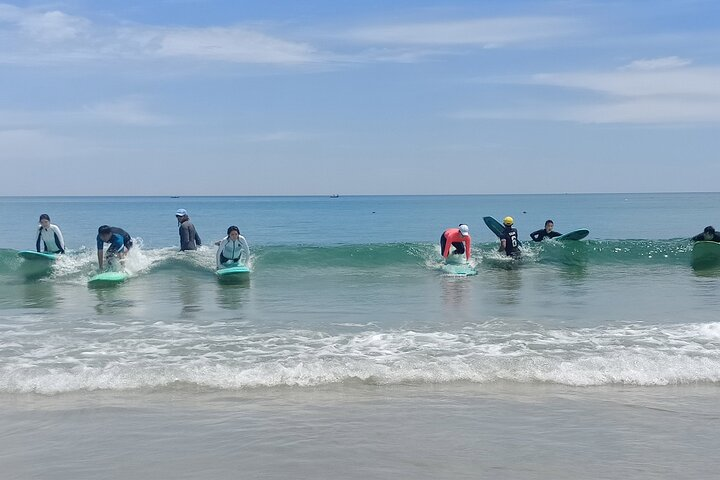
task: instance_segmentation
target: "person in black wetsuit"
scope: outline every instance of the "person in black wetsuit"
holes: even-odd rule
[[[551,220],[546,220],[544,228],[531,233],[530,236],[534,242],[539,242],[546,238],[554,238],[562,235],[561,234],[553,230],[554,226],[554,222]]]
[[[500,238],[500,246],[499,251],[504,253],[508,256],[516,256],[520,255],[520,249],[521,243],[518,238],[518,232],[513,226],[514,222],[513,218],[508,216],[503,219],[503,224],[505,227],[503,234]]]
[[[713,226],[706,226],[703,232],[691,238],[694,241],[709,241],[720,242],[720,235],[717,234]]]

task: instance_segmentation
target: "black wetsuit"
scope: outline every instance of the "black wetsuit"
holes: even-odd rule
[[[554,238],[562,235],[555,231],[547,232],[544,228],[531,233],[530,236],[534,242],[539,242],[546,238]]]
[[[201,240],[193,224],[188,220],[186,220],[179,225],[180,247],[181,251],[192,250],[196,250],[197,246],[201,246]]]
[[[511,256],[516,256],[520,254],[519,248],[521,244],[518,238],[518,234],[517,229],[511,227],[506,227],[501,238],[505,240],[505,251],[506,255]]]
[[[705,240],[704,233],[701,233],[693,237],[692,238],[693,241],[707,241],[720,242],[720,236],[717,232],[713,234],[713,238],[709,240]]]

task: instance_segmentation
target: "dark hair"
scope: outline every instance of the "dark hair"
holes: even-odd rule
[[[704,233],[712,234],[715,234],[715,230],[713,226],[707,226],[706,228],[705,226]]]
[[[103,225],[98,228],[98,234],[102,235],[103,234],[107,234],[112,233],[111,228],[111,227],[107,225]]]
[[[233,226],[228,227],[227,231],[227,235],[229,235],[232,231],[236,231],[239,235],[240,233],[239,229],[238,227],[233,225]]]
[[[547,220],[546,220],[545,224],[546,228],[548,224],[552,223],[554,226],[554,224],[553,220],[549,219]]]
[[[41,214],[39,218],[39,221],[45,220],[50,221],[50,219],[49,215],[44,213],[45,214]]]

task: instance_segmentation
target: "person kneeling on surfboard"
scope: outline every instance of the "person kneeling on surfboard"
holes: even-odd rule
[[[98,228],[98,234],[96,240],[97,246],[98,264],[101,271],[103,268],[104,261],[105,259],[110,267],[111,263],[113,269],[120,269],[115,264],[117,260],[123,258],[131,248],[133,244],[132,240],[129,234],[121,228],[103,225]],[[107,250],[103,256],[104,243],[110,244]]]
[[[202,245],[201,240],[194,226],[190,221],[187,211],[184,209],[178,209],[176,213],[176,218],[178,222],[180,241],[180,251],[196,250],[198,246]]]
[[[64,239],[60,230],[56,225],[51,224],[49,215],[45,214],[41,214],[39,218],[39,223],[36,244],[36,251],[56,254],[61,253],[65,253]]]
[[[713,226],[706,226],[703,232],[691,238],[694,241],[709,241],[720,242],[720,235],[717,234]]]
[[[553,230],[554,226],[554,222],[551,220],[546,220],[544,228],[531,233],[530,236],[535,242],[539,242],[546,238],[553,238],[561,236],[561,234]]]
[[[241,235],[237,226],[230,226],[227,230],[227,236],[218,243],[217,258],[217,268],[219,269],[234,266],[238,263],[243,255],[246,264],[248,262],[249,254],[249,249],[245,238]]]
[[[468,261],[470,259],[471,247],[471,237],[469,233],[469,227],[464,224],[460,224],[458,228],[448,228],[442,235],[440,241],[442,256],[447,259],[450,254],[451,245],[454,248],[452,255],[460,255],[465,254]]]
[[[514,219],[508,216],[503,219],[504,230],[500,239],[500,246],[499,251],[502,252],[504,251],[507,256],[516,256],[520,254],[519,248],[521,244],[518,238],[518,232],[514,227],[513,229]]]

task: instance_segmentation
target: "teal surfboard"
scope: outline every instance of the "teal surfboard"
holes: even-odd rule
[[[589,235],[589,230],[585,229],[577,229],[579,230],[572,231],[563,235],[554,238],[554,240],[562,241],[571,240],[581,240]]]
[[[219,269],[215,272],[218,278],[227,280],[232,279],[248,278],[250,271],[248,267],[239,263],[237,266],[230,267]]]
[[[692,266],[696,268],[706,268],[720,265],[720,243],[709,241],[698,241],[694,243],[692,251]]]
[[[498,238],[502,237],[504,230],[504,226],[499,222],[490,216],[485,216],[487,217],[483,217],[483,220],[487,226]]]
[[[476,275],[477,271],[473,267],[466,263],[456,264],[453,263],[443,264],[442,269],[446,274],[458,276],[469,276]]]
[[[88,286],[93,287],[105,287],[117,285],[126,281],[129,276],[126,272],[103,272],[91,278],[88,282]]]
[[[26,260],[32,261],[51,262],[55,261],[58,255],[50,253],[33,251],[23,250],[18,252],[18,256]]]

